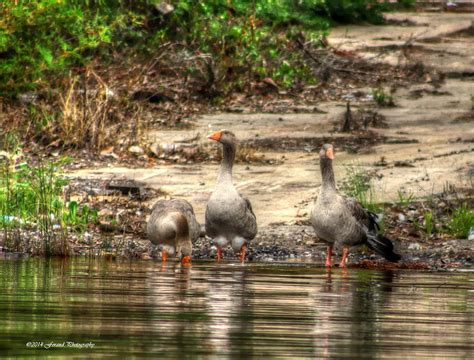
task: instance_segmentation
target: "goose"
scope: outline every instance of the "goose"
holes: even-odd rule
[[[170,200],[159,200],[154,205],[149,219],[147,225],[147,234],[148,238],[152,243],[161,247],[162,251],[161,253],[163,262],[167,261],[168,255],[176,255],[184,265],[191,261],[192,251],[192,244],[200,235],[200,226],[195,217],[192,205],[184,199],[172,199]]]
[[[221,163],[215,188],[208,201],[205,214],[205,228],[207,235],[212,238],[217,248],[217,261],[222,260],[222,248],[230,243],[235,253],[239,255],[241,262],[244,262],[247,251],[247,244],[257,235],[257,226],[256,217],[252,209],[250,201],[239,193],[234,186],[232,179],[232,169],[237,147],[237,140],[235,135],[230,131],[224,129],[212,133],[208,137],[208,139],[221,143],[223,150],[223,158]]]
[[[320,166],[322,178],[322,184],[319,196],[318,196],[311,209],[310,219],[317,236],[328,244],[326,260],[326,266],[331,268],[332,254],[334,244],[343,245],[343,254],[339,266],[345,269],[347,259],[349,252],[349,247],[357,245],[365,244],[379,254],[389,261],[396,262],[401,259],[400,255],[395,253],[392,242],[388,238],[376,233],[379,228],[376,214],[365,210],[355,199],[346,197],[340,194],[336,187],[332,162],[334,159],[334,150],[333,145],[329,144],[323,145],[319,154],[320,158]]]

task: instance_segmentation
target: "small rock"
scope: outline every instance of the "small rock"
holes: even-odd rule
[[[24,104],[31,104],[36,102],[39,98],[40,97],[38,93],[31,92],[27,92],[27,93],[20,94],[18,97],[21,103],[22,102]]]
[[[109,155],[113,153],[114,147],[112,146],[110,146],[105,148],[100,151],[100,155],[104,156]]]
[[[113,215],[113,214],[112,210],[105,208],[104,208],[99,211],[98,216],[101,218],[110,217],[108,216],[112,217]]]
[[[1,150],[0,153],[0,158],[7,158],[11,155],[9,153],[3,150]]]
[[[398,219],[401,223],[402,222],[406,221],[406,218],[404,214],[399,213],[398,215]]]
[[[414,218],[417,214],[418,212],[415,210],[409,210],[407,213],[408,216],[412,218]]]
[[[133,146],[129,147],[128,151],[131,153],[136,155],[140,155],[144,153],[144,151],[141,147],[137,146]]]
[[[415,243],[410,243],[408,247],[409,250],[414,250],[418,251],[421,250],[421,245],[419,243],[413,242]]]
[[[474,240],[474,228],[472,227],[471,227],[468,233],[468,235],[467,239],[470,240]]]
[[[174,11],[174,6],[166,2],[155,3],[155,9],[161,13],[161,14],[166,15]]]

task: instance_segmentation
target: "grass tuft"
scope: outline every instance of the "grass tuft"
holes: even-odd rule
[[[12,151],[0,159],[0,227],[3,237],[3,243],[7,250],[30,253],[34,255],[61,256],[69,255],[68,239],[70,234],[84,232],[89,223],[97,218],[96,211],[85,205],[81,206],[74,202],[67,203],[64,198],[64,189],[68,182],[61,174],[60,169],[68,159],[62,159],[58,161],[45,161],[32,166],[25,163],[17,164],[14,155],[17,151]]]
[[[346,168],[346,177],[342,185],[342,190],[346,195],[354,198],[366,209],[377,214],[383,212],[383,208],[378,204],[374,187],[372,181],[372,176],[359,167],[350,166]]]
[[[468,205],[464,202],[460,207],[454,210],[451,216],[451,218],[448,224],[448,232],[458,238],[467,238],[470,229],[474,227],[474,212],[468,208]]]
[[[372,95],[374,100],[377,104],[378,105],[382,107],[391,107],[395,106],[393,99],[393,97],[385,91],[383,87],[378,87],[380,88],[372,89]]]

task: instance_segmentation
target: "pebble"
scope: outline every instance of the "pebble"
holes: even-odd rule
[[[408,247],[409,250],[421,250],[421,245],[419,243],[413,242],[415,243],[410,243]]]
[[[133,154],[143,154],[144,152],[144,151],[141,147],[137,146],[132,146],[130,147],[129,147],[128,151]]]
[[[99,211],[98,216],[102,218],[109,216],[113,216],[113,211],[107,208],[104,208]]]
[[[398,219],[401,223],[402,222],[406,221],[406,218],[404,214],[399,213],[398,215]]]
[[[474,228],[472,227],[471,227],[468,233],[468,235],[467,239],[470,240],[474,240]]]

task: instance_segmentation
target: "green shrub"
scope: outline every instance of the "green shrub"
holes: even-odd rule
[[[209,56],[223,84],[242,73],[260,76],[274,76],[284,86],[290,86],[296,82],[313,77],[291,40],[304,34],[306,41],[313,42],[328,31],[330,19],[340,22],[379,21],[383,5],[374,0],[299,0],[267,0],[263,1],[245,0],[212,0],[208,1],[188,0],[176,0],[171,2],[175,8],[170,14],[162,15],[155,8],[157,2],[152,0],[116,0],[57,1],[53,0],[21,1],[6,0],[0,4],[0,96],[13,96],[32,89],[60,86],[62,76],[68,75],[71,70],[80,70],[94,59],[108,62],[112,51],[121,52],[130,47],[135,52],[153,55],[162,44],[172,41],[185,45],[184,50],[191,55],[199,54]]]
[[[367,172],[360,168],[356,167],[346,167],[346,177],[342,187],[343,192],[348,196],[355,198],[365,209],[375,213],[379,213],[383,210],[377,202],[375,191],[372,181],[371,176],[367,174]]]
[[[16,164],[13,154],[0,159],[0,228],[4,231],[6,244],[15,250],[20,250],[41,253],[48,255],[65,255],[67,247],[67,236],[70,231],[84,231],[90,223],[96,220],[98,214],[86,205],[80,206],[75,202],[66,203],[64,199],[64,188],[68,182],[60,173],[60,169],[68,159],[64,159],[57,161],[40,162],[34,166],[30,166],[26,163]],[[22,233],[22,229],[30,229],[38,231],[40,243],[35,250],[27,249],[22,242],[30,243],[30,239],[25,239],[29,236]],[[16,238],[15,246],[11,246],[12,237]]]
[[[428,236],[429,237],[433,234],[435,230],[435,226],[433,217],[433,213],[430,211],[429,211],[424,214],[424,219],[425,229]]]
[[[374,100],[379,106],[386,107],[395,106],[392,95],[386,93],[383,87],[378,88],[372,90],[372,95]]]
[[[464,203],[460,207],[454,210],[451,216],[451,218],[448,224],[448,229],[451,234],[458,238],[467,238],[470,228],[474,228],[474,212],[468,208],[468,204]]]
[[[356,23],[364,21],[376,24],[380,24],[383,23],[383,18],[381,12],[388,9],[388,5],[376,0],[328,0],[324,1],[320,1],[316,6],[318,15],[325,15],[335,22],[340,23]]]
[[[84,65],[111,45],[117,33],[129,28],[140,21],[143,17],[127,12],[119,13],[119,7],[110,7],[113,2],[101,1],[57,1],[53,0],[19,1],[6,0],[0,4],[0,78],[0,96],[9,96],[50,84],[50,75],[58,76],[67,74],[72,67]]]

